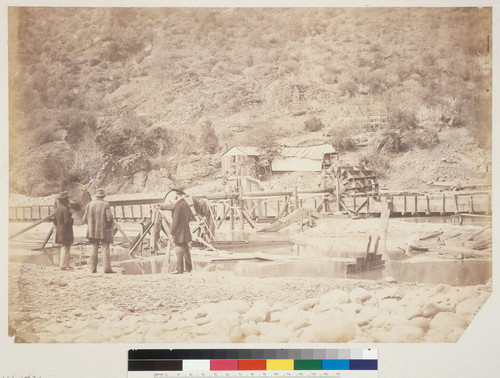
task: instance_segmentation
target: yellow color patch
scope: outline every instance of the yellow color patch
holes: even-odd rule
[[[267,360],[266,369],[267,370],[294,370],[294,360]]]

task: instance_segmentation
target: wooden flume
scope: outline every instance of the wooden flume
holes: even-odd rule
[[[259,232],[274,232],[297,222],[313,226],[315,220],[327,214],[342,213],[354,216],[381,216],[381,232],[375,244],[377,248],[385,246],[384,223],[386,231],[388,219],[391,214],[411,215],[452,214],[456,216],[484,216],[491,213],[491,191],[454,191],[431,193],[409,191],[389,192],[378,192],[378,185],[373,187],[372,177],[368,172],[353,169],[342,171],[343,175],[337,175],[331,187],[324,187],[316,189],[299,189],[296,185],[290,190],[263,190],[263,186],[259,181],[257,187],[254,179],[248,180],[244,177],[236,177],[231,181],[236,185],[220,193],[209,193],[203,196],[192,197],[192,201],[206,200],[210,208],[209,214],[212,227],[207,224],[207,219],[193,211],[194,222],[193,233],[194,242],[208,250],[215,251],[215,231],[228,221],[230,229],[238,228],[243,229],[247,225]],[[130,255],[147,256],[152,254],[165,253],[170,257],[170,251],[173,246],[170,230],[171,219],[168,207],[163,203],[166,196],[143,198],[109,199],[115,219],[115,233],[120,232],[126,241],[122,245],[126,246]],[[141,221],[142,231],[134,237],[129,237],[124,231],[119,222],[128,220]],[[51,219],[54,215],[50,214],[10,236],[12,239]],[[41,246],[42,250],[52,235],[52,228]],[[352,183],[350,190],[345,190],[345,177]],[[13,213],[18,214],[18,209],[14,208]],[[364,181],[359,184],[357,177]],[[162,235],[167,238],[162,240]],[[32,217],[34,212],[30,211]]]

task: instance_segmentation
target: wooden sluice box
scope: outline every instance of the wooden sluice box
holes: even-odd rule
[[[358,194],[350,196],[343,196],[341,199],[341,207],[349,213],[356,214],[376,214],[380,213],[384,205],[383,197],[392,199],[392,213],[404,215],[454,214],[463,213],[478,213],[491,214],[492,208],[491,191],[471,192],[451,192],[434,193],[400,192],[395,193],[391,192],[367,194]]]
[[[374,251],[370,253],[371,242],[372,238],[370,235],[365,255],[357,257],[355,263],[347,264],[346,269],[346,273],[356,273],[385,267],[385,260],[382,260],[382,254],[378,254],[378,248],[380,240],[380,236],[377,237],[374,247]]]
[[[385,267],[385,260],[382,260],[382,254],[369,253],[363,257],[356,257],[356,263],[348,264],[346,270],[347,273],[354,273],[381,268]]]

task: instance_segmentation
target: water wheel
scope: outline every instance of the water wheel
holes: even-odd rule
[[[336,169],[336,175],[339,179],[339,182],[342,189],[343,193],[347,194],[366,193],[378,192],[379,188],[378,179],[372,170],[362,166],[341,166]]]

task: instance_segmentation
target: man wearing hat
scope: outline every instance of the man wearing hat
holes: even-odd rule
[[[88,224],[87,237],[92,244],[92,254],[90,263],[91,273],[97,273],[97,267],[99,246],[102,245],[104,273],[116,273],[111,269],[110,258],[110,245],[113,241],[113,229],[114,224],[110,206],[108,202],[104,201],[105,193],[103,189],[98,189],[94,196],[94,200],[87,204],[83,220],[83,222]]]
[[[192,238],[189,223],[193,216],[192,210],[184,198],[185,192],[179,188],[170,189],[176,194],[172,199],[174,206],[172,210],[172,219],[171,232],[175,246],[175,250],[177,257],[177,271],[173,274],[181,274],[185,271],[190,273],[192,269],[192,262],[188,243],[191,242]]]
[[[68,193],[64,191],[57,196],[58,203],[54,215],[54,223],[56,230],[55,243],[61,244],[59,264],[61,270],[73,270],[69,265],[70,249],[74,240],[73,231],[73,220],[71,212],[69,208],[69,197]]]

